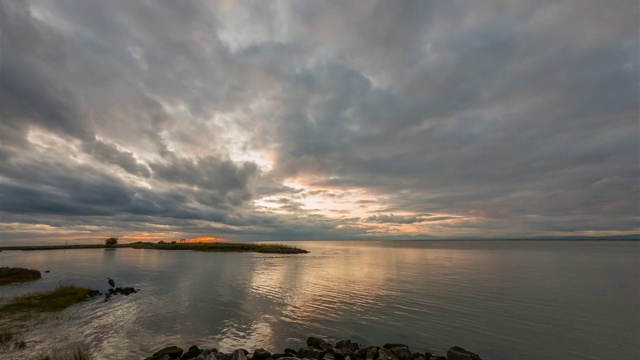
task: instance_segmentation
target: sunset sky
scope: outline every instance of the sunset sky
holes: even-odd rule
[[[0,244],[83,242],[115,236],[127,241],[207,237],[235,241],[324,239],[373,239],[595,235],[602,236],[640,233],[640,6],[637,0],[513,1],[152,1],[59,0],[19,1],[0,0]]]

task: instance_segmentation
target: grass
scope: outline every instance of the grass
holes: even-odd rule
[[[37,280],[41,278],[41,274],[39,271],[30,269],[20,268],[0,267],[0,286],[9,284],[25,282]]]
[[[37,246],[39,245],[33,246],[10,246],[0,247],[0,250],[20,250],[24,251],[47,250],[77,249],[98,248],[109,248],[113,247],[102,244],[77,244],[75,245],[43,245]]]
[[[60,245],[38,246],[20,246],[2,247],[1,250],[21,250],[25,251],[42,250],[75,249],[100,248],[124,248],[147,249],[172,250],[188,250],[218,252],[252,252],[265,253],[288,254],[295,254],[308,253],[308,251],[290,246],[281,244],[232,243],[227,243],[223,242],[213,243],[164,243],[138,242],[136,243],[120,244],[113,246],[107,246],[102,244],[96,245],[87,244],[85,245]]]
[[[0,348],[5,349],[13,347],[15,349],[21,350],[26,348],[26,342],[21,339],[21,335],[17,334],[10,330],[4,329],[0,329]]]
[[[80,349],[81,348],[75,348],[71,354],[61,355],[55,352],[53,354],[41,355],[36,358],[38,360],[90,360],[93,358],[89,351]]]
[[[88,288],[73,286],[60,286],[55,289],[47,292],[43,292],[35,293],[16,298],[0,307],[0,315],[29,312],[49,312],[60,311],[74,304],[84,301],[92,290]]]
[[[134,243],[126,245],[131,248],[144,249],[177,250],[207,251],[214,252],[249,252],[268,253],[291,254],[309,253],[308,251],[290,246],[279,244],[266,244],[244,243],[231,243],[220,242],[216,243]]]

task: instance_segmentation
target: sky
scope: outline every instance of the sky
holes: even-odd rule
[[[509,1],[261,1],[0,0],[0,240],[4,244],[88,242],[116,236],[123,242],[210,238],[238,241],[334,239],[412,239],[476,237],[607,236],[640,233],[640,6],[637,0]]]

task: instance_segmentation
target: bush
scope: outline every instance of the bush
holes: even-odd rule
[[[117,244],[118,240],[118,238],[113,237],[105,239],[105,245],[110,246],[115,246]]]

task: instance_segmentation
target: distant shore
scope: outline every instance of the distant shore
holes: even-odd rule
[[[287,254],[299,254],[308,253],[309,251],[291,246],[280,244],[233,243],[226,243],[222,242],[214,243],[192,243],[162,242],[158,243],[144,242],[135,242],[137,243],[120,244],[116,245],[92,244],[56,245],[30,246],[8,246],[0,247],[0,250],[7,251],[27,251],[50,250],[94,249],[113,249],[124,248],[145,249],[168,250],[185,250],[215,252],[251,252],[264,253]]]

